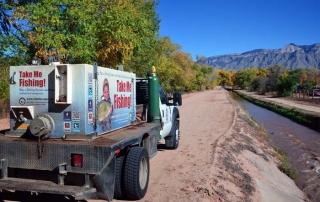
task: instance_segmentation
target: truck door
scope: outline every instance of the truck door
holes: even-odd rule
[[[168,101],[167,97],[164,91],[161,87],[159,87],[160,99],[160,110],[162,126],[163,126],[162,130],[160,132],[161,138],[163,138],[167,136],[170,132],[172,125],[172,113],[170,109],[170,106],[167,105]]]

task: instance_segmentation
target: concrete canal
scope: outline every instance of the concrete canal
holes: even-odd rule
[[[230,91],[230,97],[242,105],[250,115],[266,129],[270,136],[271,143],[276,147],[286,152],[294,170],[298,173],[299,177],[295,181],[298,187],[307,194],[310,200],[315,202],[320,200],[320,133],[297,123],[276,113],[253,104],[242,98],[235,93]]]

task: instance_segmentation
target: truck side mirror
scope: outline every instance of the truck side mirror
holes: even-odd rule
[[[182,104],[182,100],[181,93],[173,93],[173,104],[176,106],[181,106]]]

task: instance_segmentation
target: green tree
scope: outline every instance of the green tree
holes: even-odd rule
[[[265,76],[266,77],[262,76],[257,76],[253,81],[251,85],[253,91],[256,91],[262,93],[266,92],[266,83],[267,77]]]
[[[168,92],[177,91],[184,91],[186,79],[186,74],[181,73],[184,72],[183,65],[180,63],[185,63],[184,60],[189,60],[189,56],[180,51],[181,47],[179,45],[172,43],[169,37],[163,37],[156,39],[157,46],[153,49],[149,51],[154,55],[150,59],[154,62],[148,66],[145,65],[141,67],[136,68],[136,72],[138,72],[143,77],[145,77],[148,70],[150,70],[150,66],[156,66],[157,74],[161,82],[162,87]],[[138,63],[130,63],[131,65],[136,64],[140,64]]]
[[[287,68],[279,66],[280,65],[276,65],[268,68],[268,73],[269,71],[266,81],[266,90],[270,92],[271,91],[277,91],[277,84],[280,80],[280,75],[288,70]]]
[[[283,97],[292,95],[294,88],[294,87],[298,82],[298,72],[290,71],[286,71],[288,72],[285,72],[280,75],[280,79],[276,85],[277,87],[277,92],[278,96],[283,96]]]
[[[106,65],[110,65],[122,63],[126,64],[130,60],[134,65],[128,64],[131,69],[135,70],[135,72],[141,72],[155,63],[152,55],[157,44],[156,38],[158,35],[160,21],[155,10],[157,4],[152,0],[112,0],[112,6],[109,7],[102,17],[101,23],[99,27],[99,39],[100,39],[98,48],[99,60],[103,63],[107,61]]]
[[[202,89],[202,85],[205,81],[206,80],[206,76],[203,72],[202,70],[201,72],[201,65],[197,63],[194,63],[192,69],[193,67],[193,72],[194,76],[193,83],[196,85],[197,89],[195,90],[201,91]]]
[[[212,67],[203,65],[198,65],[200,64],[196,63],[195,62],[194,67],[196,78],[196,83],[199,91],[203,89],[205,89],[210,88],[210,87],[212,84],[212,80],[213,78],[209,76],[212,76],[213,70]]]
[[[0,2],[0,33],[8,35],[10,32],[10,27],[11,25],[9,21],[9,12],[11,9],[10,1],[6,0]]]
[[[63,62],[74,63],[92,63],[96,61],[102,66],[115,66],[119,64],[123,64],[133,58],[135,54],[135,59],[139,61],[139,55],[146,53],[147,47],[152,47],[159,28],[159,21],[155,11],[155,2],[151,0],[86,0],[82,1],[74,0],[43,0],[43,1],[17,7],[15,11],[15,19],[21,19],[27,22],[28,30],[27,40],[30,45],[34,50],[36,56],[40,57],[43,61],[48,62],[47,57],[54,56]]]
[[[171,52],[169,56],[163,56],[162,63],[161,61],[160,67],[161,73],[159,77],[161,81],[167,83],[166,87],[165,87],[168,92],[177,91],[189,91],[193,89],[194,88],[190,88],[191,83],[191,79],[192,81],[194,75],[192,70],[191,67],[194,62],[192,60],[190,54],[185,53],[179,50],[174,50],[176,51]]]
[[[269,73],[267,69],[263,68],[259,68],[257,69],[257,73],[256,77],[257,76],[253,81],[251,85],[252,90],[262,93],[265,93],[266,91],[266,84],[268,73]]]
[[[238,71],[235,75],[235,85],[243,89],[248,88],[251,90],[253,89],[252,84],[255,79],[256,79],[258,72],[259,71],[255,68],[249,68],[247,69],[242,69]]]
[[[0,95],[0,103],[8,103],[9,101],[9,68],[7,67],[0,67],[0,90],[1,88]]]
[[[26,33],[24,29],[24,23],[18,19],[14,17],[14,12],[16,8],[20,5],[25,5],[34,1],[26,0],[19,0],[15,1],[11,0],[5,0],[0,2],[0,66],[4,67],[8,67],[10,65],[17,65],[26,64],[30,58],[28,48],[28,44],[26,38]]]
[[[184,70],[175,62],[169,58],[164,58],[162,62],[158,67],[157,70],[157,74],[159,78],[160,82],[160,83],[165,90],[170,93],[170,92],[179,91],[184,91],[184,87],[185,87],[184,82],[184,80],[185,82],[184,75],[180,73]]]

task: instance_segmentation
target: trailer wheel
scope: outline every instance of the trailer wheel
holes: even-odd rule
[[[124,184],[126,195],[129,199],[136,200],[142,199],[145,195],[147,190],[149,179],[149,171],[150,167],[149,164],[149,156],[145,148],[143,147],[132,147],[128,153],[126,159],[124,166]]]
[[[170,149],[177,149],[179,145],[180,136],[179,121],[179,120],[175,118],[175,120],[172,126],[168,140],[167,138],[165,142],[166,143],[166,147]]]
[[[125,157],[125,155],[120,155],[116,157],[115,174],[114,192],[114,198],[117,199],[121,199],[125,197],[124,193],[123,178],[123,165]]]

